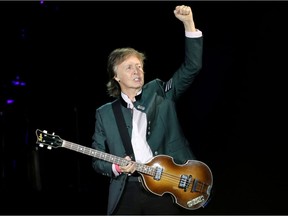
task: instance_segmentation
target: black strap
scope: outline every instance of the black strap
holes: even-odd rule
[[[117,123],[120,134],[126,150],[126,154],[133,160],[133,155],[134,155],[132,147],[131,139],[126,126],[121,108],[121,105],[120,100],[118,100],[113,103],[112,104],[113,109],[114,113]]]

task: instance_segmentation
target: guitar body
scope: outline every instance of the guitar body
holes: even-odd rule
[[[174,162],[172,157],[165,155],[158,155],[148,162],[146,165],[152,167],[162,167],[162,173],[160,179],[156,180],[153,176],[140,173],[142,179],[142,183],[147,190],[156,195],[161,196],[166,193],[168,193],[172,195],[175,203],[179,205],[184,208],[191,210],[199,208],[203,206],[208,199],[210,195],[210,191],[213,183],[213,179],[211,171],[208,166],[204,163],[200,161],[194,160],[188,160],[184,165],[178,165]],[[190,180],[185,177],[191,176]]]

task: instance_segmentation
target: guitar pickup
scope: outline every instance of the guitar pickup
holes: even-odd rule
[[[156,167],[155,171],[154,180],[160,180],[162,175],[163,170],[164,169],[160,167]]]
[[[187,189],[191,183],[192,177],[192,175],[181,175],[178,187],[182,189],[184,189],[185,193]]]

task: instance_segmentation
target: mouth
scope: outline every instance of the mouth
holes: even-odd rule
[[[133,80],[133,81],[140,82],[141,80],[141,78],[137,77],[136,76]]]

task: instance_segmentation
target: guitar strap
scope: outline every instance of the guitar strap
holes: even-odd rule
[[[132,147],[131,139],[127,129],[127,127],[125,123],[123,113],[122,113],[120,100],[118,100],[113,103],[112,102],[112,106],[116,120],[120,134],[121,137],[126,151],[126,153],[133,161],[134,155],[133,157],[134,153]]]

